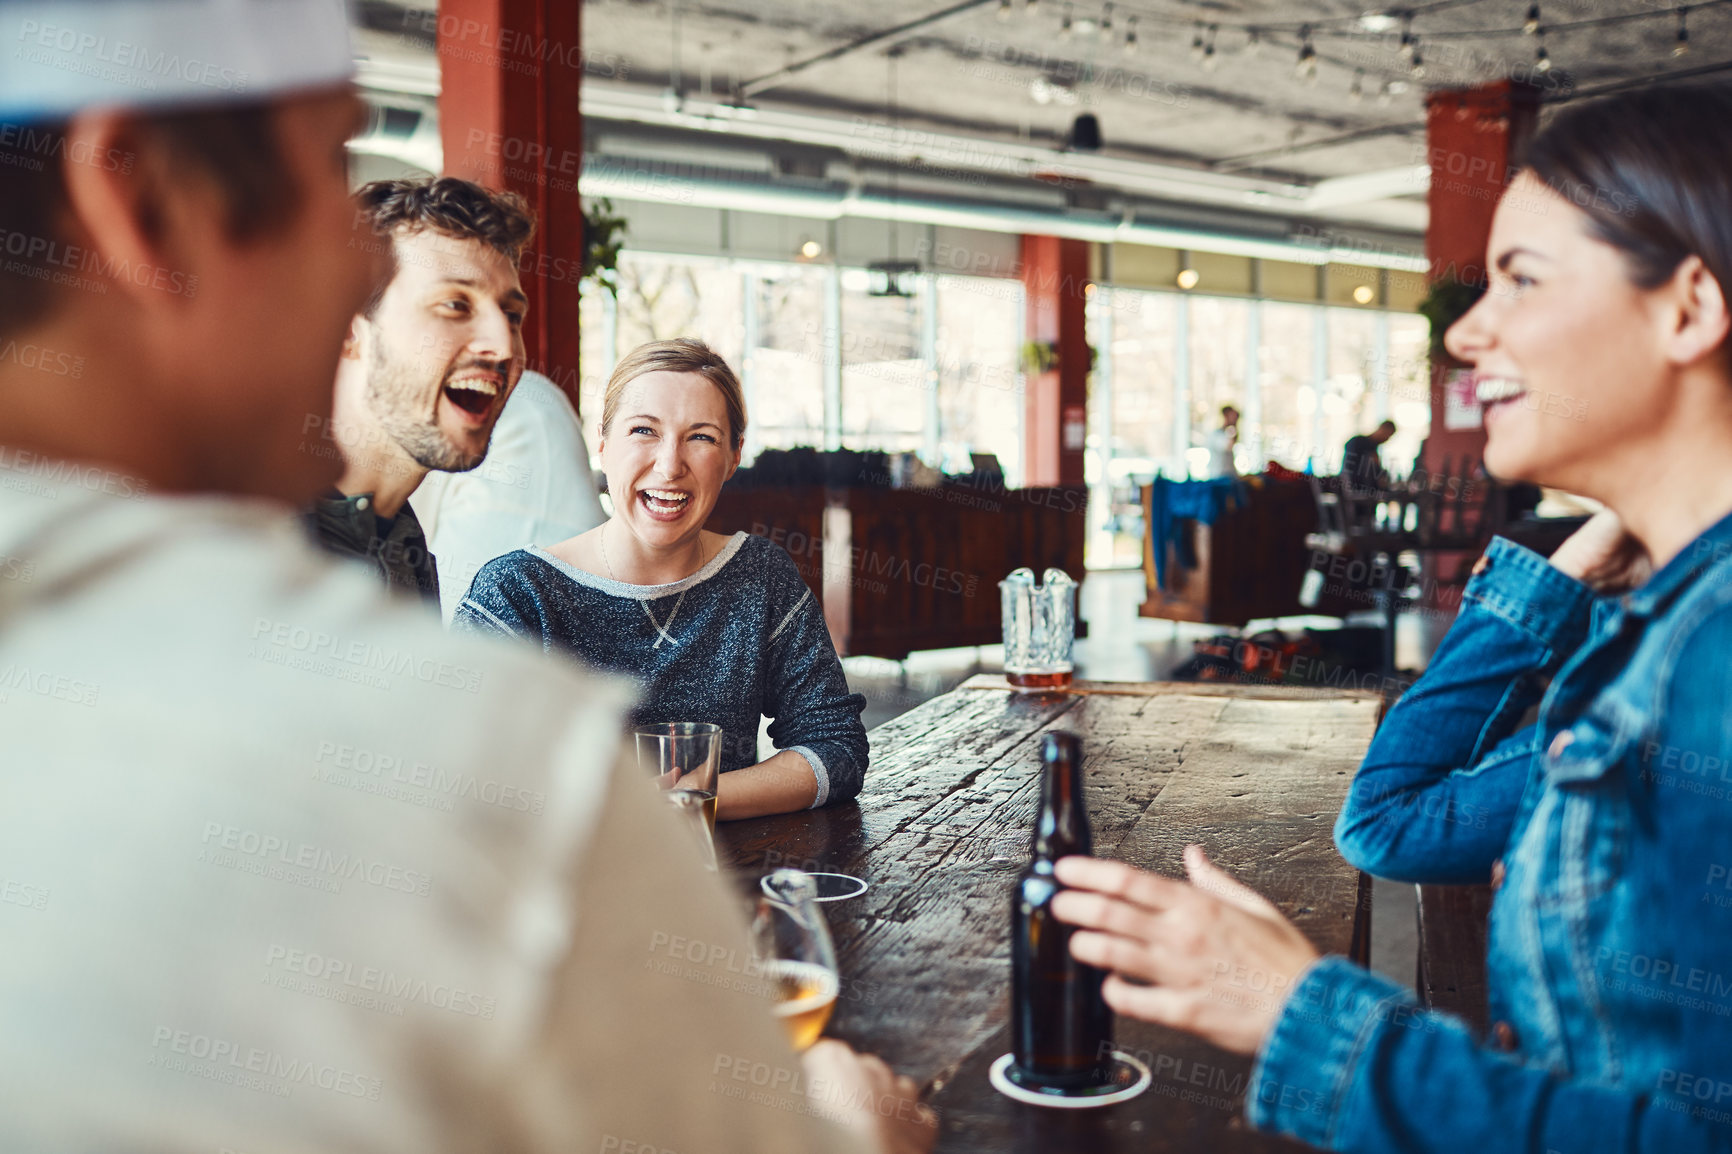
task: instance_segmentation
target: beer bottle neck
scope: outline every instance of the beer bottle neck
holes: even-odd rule
[[[1043,765],[1042,801],[1034,832],[1032,856],[1035,860],[1054,861],[1068,854],[1092,854],[1092,840],[1082,796],[1080,759],[1069,750],[1060,750],[1058,756],[1048,758]]]

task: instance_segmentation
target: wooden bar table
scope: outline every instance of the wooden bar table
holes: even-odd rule
[[[828,1031],[914,1077],[942,1118],[940,1151],[1088,1154],[1287,1149],[1294,1144],[1252,1133],[1240,1118],[1251,1063],[1179,1032],[1117,1018],[1118,1047],[1142,1058],[1154,1074],[1150,1090],[1131,1102],[1098,1109],[1062,1110],[1018,1104],[1000,1095],[987,1081],[990,1063],[1008,1050],[1009,916],[1012,883],[1026,863],[1038,797],[1039,735],[1052,729],[1075,731],[1083,742],[1085,790],[1097,854],[1180,877],[1182,847],[1199,842],[1217,863],[1273,900],[1321,950],[1365,959],[1369,924],[1369,882],[1337,854],[1331,828],[1375,726],[1380,699],[1369,693],[1171,683],[1080,682],[1063,695],[1017,695],[998,677],[979,677],[871,731],[871,769],[858,804],[726,824],[718,829],[719,849],[749,877],[782,866],[853,874],[871,883],[863,896],[825,904],[842,971],[841,993]]]

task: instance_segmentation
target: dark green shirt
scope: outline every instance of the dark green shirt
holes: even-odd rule
[[[387,523],[375,514],[371,493],[350,497],[334,491],[326,497],[317,500],[302,514],[316,541],[327,550],[338,555],[360,559],[375,567],[389,587],[401,589],[431,602],[437,609],[439,593],[435,560],[429,550],[424,533],[410,505],[406,501],[396,517]]]

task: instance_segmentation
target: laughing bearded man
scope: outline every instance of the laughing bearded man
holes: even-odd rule
[[[380,181],[365,185],[357,195],[358,209],[393,260],[392,274],[353,320],[336,376],[333,417],[309,414],[304,446],[308,452],[340,452],[345,466],[334,492],[314,503],[306,517],[317,539],[332,552],[361,559],[376,567],[387,584],[439,604],[436,565],[408,499],[429,471],[467,472],[485,459],[492,429],[525,365],[522,325],[527,303],[518,275],[518,259],[534,231],[535,220],[520,198],[452,177],[437,179]]]

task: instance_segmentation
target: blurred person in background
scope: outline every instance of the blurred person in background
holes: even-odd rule
[[[513,550],[534,545],[547,546],[584,533],[605,520],[578,415],[563,391],[542,373],[524,371],[494,427],[485,464],[466,473],[430,471],[411,498],[437,562],[442,614],[448,623],[482,565]]]
[[[490,436],[524,368],[522,327],[527,308],[517,263],[535,228],[534,217],[520,197],[455,178],[376,181],[360,189],[356,202],[392,272],[352,320],[336,376],[331,420],[306,422],[313,428],[328,426],[328,440],[341,453],[344,469],[333,490],[307,507],[306,520],[316,539],[330,551],[371,563],[389,585],[438,604],[437,558],[408,499],[429,473],[466,473],[479,467],[488,453]]]
[[[1387,713],[1334,829],[1342,856],[1370,874],[1412,883],[1493,885],[1487,966],[1490,1036],[1421,1005],[1406,987],[1316,950],[1272,905],[1188,848],[1190,885],[1101,860],[1063,859],[1055,912],[1085,929],[1071,940],[1076,958],[1112,970],[1104,994],[1119,1013],[1182,1028],[1256,1060],[1245,1104],[1252,1125],[1340,1151],[1594,1150],[1664,1154],[1731,1149],[1732,903],[1727,834],[1732,820],[1732,371],[1726,286],[1732,283],[1732,85],[1655,88],[1568,107],[1536,140],[1495,214],[1488,250],[1489,291],[1445,336],[1450,353],[1471,366],[1489,437],[1484,464],[1498,477],[1589,496],[1606,506],[1548,559],[1499,537],[1477,564],[1458,617],[1425,673]]]
[[[38,1154],[130,1150],[524,1152],[608,1149],[608,1141],[684,1151],[919,1151],[933,1142],[907,1080],[831,1041],[808,1053],[806,1109],[769,1109],[707,1090],[720,1059],[798,1072],[798,1061],[761,995],[656,972],[658,934],[749,949],[722,882],[699,866],[654,790],[620,754],[620,720],[632,702],[619,685],[488,639],[461,637],[308,544],[294,510],[335,481],[339,461],[306,447],[304,418],[324,411],[349,326],[387,271],[356,232],[344,143],[362,122],[343,7],[328,0],[117,0],[93,5],[0,3],[0,42],[16,46],[0,73],[0,119],[22,128],[0,145],[0,347],[26,351],[0,357],[0,558],[0,707],[0,1149]],[[95,70],[77,52],[90,43],[128,46],[125,58]],[[208,68],[157,73],[148,62],[190,58]]]
[[[1386,486],[1387,475],[1380,456],[1381,447],[1395,435],[1397,427],[1393,421],[1383,420],[1370,434],[1355,434],[1345,443],[1340,474],[1344,487],[1351,491],[1377,490]]]
[[[1208,477],[1212,479],[1236,477],[1238,473],[1234,455],[1236,447],[1240,412],[1231,404],[1221,407],[1221,427],[1208,434],[1206,444],[1209,454]]]
[[[868,743],[860,717],[865,697],[851,693],[818,601],[785,551],[762,536],[708,532],[703,527],[740,459],[747,419],[740,382],[724,359],[699,340],[679,339],[643,344],[619,361],[604,393],[599,452],[614,514],[594,530],[544,548],[518,549],[481,569],[455,617],[461,628],[506,634],[632,679],[642,688],[633,722],[701,721],[719,725],[724,732],[716,815],[720,821],[812,808],[856,797],[867,769]],[[778,752],[760,762],[757,736],[763,716]]]

